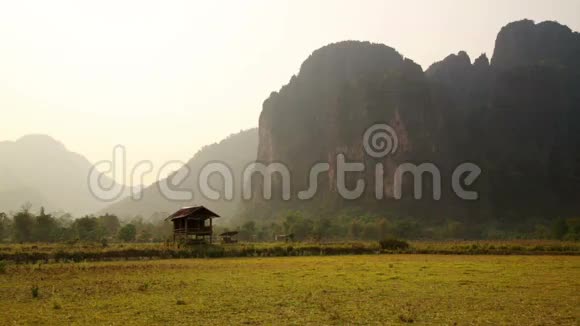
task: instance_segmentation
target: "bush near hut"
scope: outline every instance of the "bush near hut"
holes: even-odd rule
[[[409,248],[410,244],[407,242],[402,240],[394,239],[386,239],[379,241],[379,244],[382,250],[405,250]]]

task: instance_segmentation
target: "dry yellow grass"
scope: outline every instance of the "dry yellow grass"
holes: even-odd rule
[[[580,318],[580,256],[489,256],[413,255],[371,255],[359,256],[203,259],[61,264],[8,266],[6,274],[0,274],[0,324],[101,324],[114,325],[137,324],[360,324],[459,324],[578,325]],[[38,297],[34,298],[31,291],[34,286],[38,286]]]

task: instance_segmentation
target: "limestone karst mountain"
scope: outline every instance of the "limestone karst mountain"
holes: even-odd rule
[[[350,41],[331,44],[315,51],[302,65],[299,73],[264,102],[259,125],[260,140],[257,160],[265,162],[284,162],[292,173],[292,188],[294,193],[307,188],[308,172],[313,164],[321,161],[330,163],[330,169],[319,176],[319,192],[310,203],[276,200],[265,202],[256,195],[248,210],[269,215],[284,209],[328,205],[334,210],[346,207],[363,207],[367,210],[392,211],[425,218],[441,216],[468,216],[472,220],[492,218],[517,220],[538,216],[549,217],[570,216],[580,211],[580,46],[580,35],[555,22],[536,23],[524,20],[508,24],[499,32],[491,61],[484,53],[473,62],[464,51],[434,64],[424,72],[421,67],[388,46],[364,42]],[[404,180],[403,200],[393,201],[393,176],[395,168],[402,162],[433,162],[441,169],[443,184],[442,200],[409,200],[412,180]],[[378,201],[372,200],[375,187],[374,169],[347,175],[347,184],[352,190],[358,178],[367,182],[367,192],[358,200],[344,200],[336,191],[336,156],[342,152],[348,161],[383,163],[385,167],[384,186],[385,199]],[[378,160],[365,155],[362,136],[366,128],[377,122],[387,123],[395,129],[399,140],[398,152]],[[456,165],[467,161],[478,164],[482,169],[482,175],[470,189],[479,191],[479,199],[471,202],[459,200],[451,194],[450,175]],[[275,193],[280,193],[281,179],[274,179]],[[255,193],[260,194],[262,183],[253,183]],[[427,181],[424,192],[429,193],[432,185]]]

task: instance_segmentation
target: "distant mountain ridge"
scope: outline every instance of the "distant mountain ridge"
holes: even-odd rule
[[[86,158],[79,154],[67,150],[64,144],[46,135],[27,135],[15,141],[0,141],[0,211],[14,211],[19,209],[23,204],[28,202],[36,208],[43,206],[50,211],[62,210],[76,215],[89,214],[93,213],[109,204],[99,200],[90,193],[87,181],[92,165]],[[115,181],[103,175],[103,184],[111,184]]]
[[[182,207],[203,204],[223,217],[219,222],[223,222],[236,214],[241,203],[242,170],[249,164],[255,161],[258,144],[258,128],[254,128],[231,135],[219,142],[205,146],[196,153],[186,164],[190,172],[187,178],[174,188],[192,191],[194,198],[190,201],[175,201],[167,198],[160,192],[159,181],[143,190],[141,199],[127,198],[105,208],[100,212],[115,214],[121,217],[133,217],[139,215],[147,219],[155,214],[166,216]],[[222,162],[230,168],[234,177],[234,183],[235,187],[233,200],[211,200],[204,197],[200,192],[198,184],[198,176],[203,167],[210,162]],[[212,175],[209,180],[212,188],[219,191],[223,194],[224,184],[218,175]]]

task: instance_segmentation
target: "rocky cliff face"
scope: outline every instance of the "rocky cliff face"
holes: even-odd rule
[[[499,32],[492,61],[494,75],[489,108],[479,116],[485,125],[493,127],[480,142],[488,159],[488,170],[494,193],[490,196],[493,200],[496,214],[533,216],[537,214],[555,216],[559,214],[569,216],[580,212],[580,95],[580,34],[554,22],[545,22],[537,24],[527,20],[509,24]]]
[[[313,206],[328,205],[335,207],[366,205],[370,209],[387,210],[396,208],[401,212],[426,216],[453,214],[521,218],[536,214],[556,215],[579,213],[580,189],[580,37],[566,27],[553,22],[535,23],[525,20],[507,25],[499,33],[491,63],[484,54],[472,62],[465,52],[449,56],[423,72],[420,66],[384,45],[350,41],[332,44],[315,51],[303,64],[298,75],[292,77],[289,83],[265,101],[260,119],[258,160],[266,163],[282,162],[290,169],[293,195],[307,188],[310,168],[317,162],[330,162],[330,169],[319,176],[319,188]],[[443,182],[442,200],[403,200],[393,201],[393,178],[396,167],[405,162],[433,162],[440,168]],[[450,195],[450,173],[457,165],[466,161],[474,162],[482,168],[482,175],[471,189],[480,191],[480,200],[467,203]],[[381,158],[370,157],[364,150],[363,135],[366,129],[375,123],[386,123],[394,129],[398,137],[398,147],[396,152]],[[346,161],[365,162],[365,171],[347,174],[347,187],[353,189],[360,178],[368,183],[364,195],[359,200],[343,200],[336,190],[336,158],[339,153],[345,154]],[[266,202],[259,199],[262,183],[254,181],[254,206],[269,207],[269,211],[306,204],[293,200],[285,204],[278,200]],[[383,200],[375,200],[375,167],[378,162],[384,165]],[[412,194],[412,182],[403,178],[403,194]],[[274,179],[274,194],[280,191],[280,179]],[[428,180],[423,191],[429,195],[430,185]]]
[[[315,51],[303,64],[298,75],[278,92],[273,94],[265,101],[260,120],[260,142],[257,159],[263,163],[283,162],[291,173],[291,190],[295,199],[298,191],[309,189],[309,170],[318,162],[329,162],[329,169],[318,176],[318,191],[314,199],[304,202],[293,201],[289,204],[274,200],[266,203],[261,201],[262,184],[260,179],[254,179],[254,204],[271,213],[279,207],[289,207],[309,205],[331,207],[344,207],[356,202],[367,202],[378,210],[394,196],[394,169],[403,162],[439,162],[445,159],[442,153],[450,152],[445,109],[431,94],[433,90],[421,67],[386,45],[350,41],[333,44]],[[371,157],[364,151],[364,130],[377,123],[385,123],[393,128],[398,140],[396,152],[379,158]],[[346,174],[346,187],[352,190],[359,179],[364,180],[366,186],[363,195],[356,201],[345,200],[338,194],[337,183],[338,178],[337,161],[339,154],[344,154],[346,162],[361,162],[365,164],[365,171]],[[375,166],[382,163],[385,172],[382,185],[375,182]],[[385,199],[382,203],[376,203],[375,198],[377,185]],[[274,194],[279,193],[282,180],[274,178]],[[391,201],[389,206],[400,204]]]
[[[580,46],[579,41],[580,35],[576,32],[571,31],[568,27],[552,21],[547,21],[536,24],[530,20],[523,20],[521,21],[513,22],[502,28],[498,35],[496,40],[494,53],[491,63],[496,69],[503,70],[510,69],[516,67],[522,67],[537,65],[566,67],[567,69],[576,70],[580,67]]]
[[[345,154],[347,161],[368,162],[379,163],[363,151],[363,135],[366,129],[375,123],[386,122],[395,129],[399,140],[397,152],[381,160],[390,169],[401,162],[431,156],[434,145],[430,138],[435,137],[443,127],[441,112],[432,109],[429,85],[420,67],[412,61],[404,58],[393,49],[384,45],[358,42],[341,42],[317,50],[303,63],[299,74],[277,93],[273,93],[265,102],[260,119],[260,140],[258,160],[266,163],[283,162],[291,171],[293,192],[307,189],[310,167],[319,162],[330,162],[330,169],[319,178],[319,198],[336,199],[336,160],[339,153]],[[374,186],[373,174],[367,172],[349,174],[347,181],[349,188],[361,177],[365,179],[369,189]],[[383,189],[388,196],[392,196],[392,175],[388,175]],[[260,196],[260,182],[258,184],[256,197]]]

